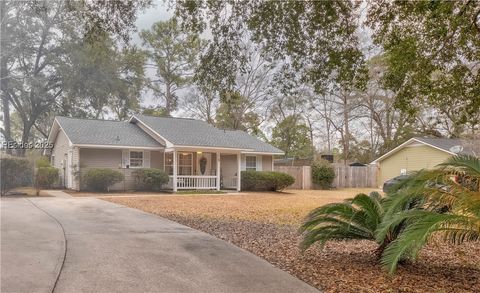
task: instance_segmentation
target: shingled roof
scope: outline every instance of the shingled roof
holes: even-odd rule
[[[207,122],[193,119],[165,117],[158,117],[142,115],[134,115],[132,121],[139,121],[153,130],[175,146],[186,146],[211,147],[241,149],[245,151],[283,154],[283,151],[276,148],[243,131],[235,130],[226,130],[217,128]]]
[[[151,129],[174,146],[182,146],[205,147],[228,148],[240,150],[245,152],[262,153],[283,154],[282,151],[261,140],[242,131],[236,130],[226,130],[217,128],[203,121],[185,118],[157,117],[142,115],[134,115],[129,122],[106,120],[82,119],[57,116],[56,120],[67,136],[73,144],[98,145],[126,146],[135,147],[161,147],[163,146],[134,123],[140,122]]]
[[[415,139],[425,143],[431,145],[448,152],[452,153],[452,148],[458,146],[462,146],[459,149],[459,154],[479,155],[480,147],[480,141],[465,140],[459,139],[437,138],[430,138],[416,137]]]
[[[416,137],[412,138],[381,156],[372,162],[371,164],[378,162],[388,157],[401,149],[405,146],[409,145],[413,143],[421,143],[453,155],[462,154],[478,156],[480,155],[480,143],[477,139],[476,141],[472,140],[453,139],[443,138],[435,138]]]
[[[136,125],[128,122],[107,120],[81,119],[57,116],[55,119],[73,144],[104,145],[120,146],[143,147],[161,147],[160,143],[155,140]]]

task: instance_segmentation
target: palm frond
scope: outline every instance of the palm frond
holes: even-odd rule
[[[443,232],[447,239],[457,244],[467,241],[477,240],[480,239],[480,221],[473,217],[451,214],[441,214],[430,211],[413,210],[404,212],[396,216],[396,221],[404,220],[408,223],[406,227],[394,241],[384,250],[381,260],[381,264],[391,273],[395,273],[399,260],[407,258],[415,259],[421,249],[427,242],[433,233]]]
[[[451,157],[444,162],[438,165],[440,169],[452,171],[459,171],[464,173],[469,176],[476,177],[480,177],[480,159],[472,155],[457,155]]]
[[[410,219],[410,223],[406,227],[394,241],[387,246],[382,255],[381,262],[382,266],[387,269],[389,273],[394,273],[400,260],[407,258],[415,258],[419,251],[427,241],[433,232],[435,232],[444,220],[450,216],[450,215],[432,213],[428,211],[411,211],[403,213]]]
[[[381,220],[383,209],[381,202],[381,197],[377,194],[373,194],[369,196],[365,194],[358,194],[352,199],[348,199],[341,203],[334,203],[325,205],[315,209],[308,214],[300,228],[299,232],[303,234],[303,240],[301,244],[301,249],[306,249],[314,243],[319,243],[322,247],[328,240],[365,239],[375,240],[375,231]]]

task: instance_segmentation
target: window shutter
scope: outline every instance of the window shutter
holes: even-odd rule
[[[261,155],[257,155],[256,158],[256,171],[262,171],[262,157]]]
[[[150,168],[150,158],[151,154],[150,151],[146,150],[145,152],[144,150],[144,159],[143,166],[146,168]]]
[[[129,150],[122,150],[122,168],[126,168],[130,163],[129,162]]]
[[[246,156],[242,154],[241,157],[241,171],[245,171],[246,169]]]

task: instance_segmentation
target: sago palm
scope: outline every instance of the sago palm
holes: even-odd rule
[[[390,232],[402,225],[401,232],[396,239],[387,246],[382,255],[381,264],[391,273],[395,272],[399,261],[406,258],[415,259],[421,249],[434,234],[442,234],[445,240],[457,244],[467,241],[475,241],[480,239],[480,194],[479,190],[480,174],[480,162],[477,157],[465,155],[460,155],[451,158],[434,170],[423,170],[415,174],[401,184],[386,197],[385,204],[385,213],[376,233],[376,240],[380,242],[387,238]]]
[[[341,203],[332,203],[317,208],[309,213],[299,230],[303,235],[303,240],[301,244],[302,249],[306,249],[315,243],[319,243],[323,247],[327,241],[334,240],[340,240],[363,239],[376,241],[375,232],[382,218],[384,211],[382,204],[382,197],[377,192],[373,192],[369,195],[363,194],[358,194],[352,199],[348,199]],[[387,237],[380,243],[379,250],[384,248],[383,242],[389,242]]]

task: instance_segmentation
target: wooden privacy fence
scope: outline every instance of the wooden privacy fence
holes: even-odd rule
[[[377,167],[372,165],[363,167],[345,166],[335,164],[331,166],[334,168],[336,176],[332,184],[334,188],[360,188],[377,187]],[[275,166],[273,170],[286,173],[295,178],[295,183],[287,188],[292,189],[312,189],[311,170],[311,166]]]
[[[288,174],[295,178],[295,180],[294,184],[288,187],[288,189],[310,189],[312,188],[311,177],[311,167],[309,166],[275,166],[274,169],[276,171],[283,172]]]
[[[349,166],[340,166],[336,165],[338,166],[333,166],[336,174],[335,178],[332,185],[335,187],[340,188],[349,187],[354,188],[373,187],[377,187],[377,167],[373,165],[368,165],[363,167]]]

